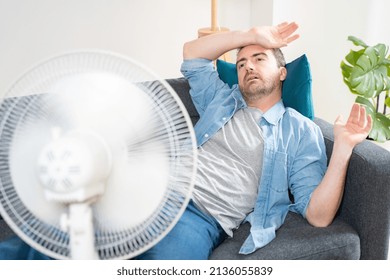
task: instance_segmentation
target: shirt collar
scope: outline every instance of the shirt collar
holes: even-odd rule
[[[237,103],[237,108],[241,109],[242,108],[246,108],[247,106],[247,104],[240,91],[238,85],[234,85],[233,88],[233,96],[235,99]]]
[[[280,119],[283,115],[286,110],[282,100],[281,100],[278,102],[263,114],[263,119],[265,119],[269,124],[276,125]]]

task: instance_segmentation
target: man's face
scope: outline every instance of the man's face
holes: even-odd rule
[[[237,56],[237,62],[236,67],[237,67],[239,87],[244,97],[248,102],[253,101],[273,93],[281,95],[281,83],[285,78],[286,72],[284,67],[278,67],[275,57],[272,50],[263,48],[257,45],[251,45],[245,47],[240,50]]]

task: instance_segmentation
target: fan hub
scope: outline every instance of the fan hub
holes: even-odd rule
[[[53,140],[43,149],[38,158],[38,176],[41,183],[44,188],[45,195],[47,199],[63,203],[80,202],[86,201],[96,196],[102,195],[104,191],[104,184],[109,174],[111,167],[111,154],[104,141],[94,133],[78,132],[73,132],[63,137],[56,135]]]

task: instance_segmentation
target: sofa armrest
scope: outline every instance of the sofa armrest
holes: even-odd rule
[[[346,179],[344,196],[338,214],[341,218],[351,225],[359,233],[361,248],[361,259],[387,259],[389,247],[390,217],[390,152],[369,140],[365,140],[354,149],[349,165]],[[327,153],[329,159],[332,151],[334,139],[333,132],[333,125],[317,117],[315,121],[322,131],[324,136]]]

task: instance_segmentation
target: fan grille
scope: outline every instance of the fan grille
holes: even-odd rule
[[[0,127],[1,134],[0,135],[0,205],[3,211],[4,217],[14,230],[22,236],[26,236],[38,244],[50,250],[54,253],[65,257],[69,256],[69,236],[54,226],[46,223],[39,219],[27,209],[20,199],[14,187],[9,166],[9,152],[15,130],[20,120],[24,117],[30,106],[34,107],[39,96],[28,96],[24,99],[18,98],[12,98],[4,100],[0,108],[0,118],[2,121]]]
[[[162,146],[167,157],[169,174],[167,181],[166,188],[159,204],[147,218],[133,225],[113,229],[107,222],[107,218],[102,219],[99,214],[98,205],[94,207],[95,240],[96,251],[101,259],[116,259],[131,258],[141,253],[154,245],[174,226],[187,205],[193,186],[196,167],[196,148],[191,121],[180,100],[167,83],[160,80],[148,70],[131,60],[116,54],[97,51],[83,51],[56,56],[38,65],[21,77],[7,93],[6,97],[0,105],[0,213],[18,235],[33,247],[54,258],[66,259],[70,257],[69,234],[60,228],[59,222],[42,217],[23,199],[11,169],[12,147],[16,141],[28,146],[28,139],[24,139],[26,130],[33,130],[37,128],[36,122],[44,122],[43,128],[56,126],[66,130],[73,127],[79,120],[70,118],[66,108],[59,104],[56,95],[50,92],[53,84],[67,77],[84,73],[98,73],[114,75],[130,82],[148,97],[153,108],[153,115],[148,121],[154,128],[142,129],[127,139],[126,152],[129,158],[136,159],[142,149],[150,153],[150,143],[158,142]],[[50,131],[35,131],[44,135],[38,146],[46,144]],[[55,209],[59,212],[65,212],[66,205],[60,205]],[[35,182],[31,182],[32,188],[39,189]],[[151,177],[156,170],[151,170],[148,173]],[[137,213],[123,213],[123,215],[137,215]]]

